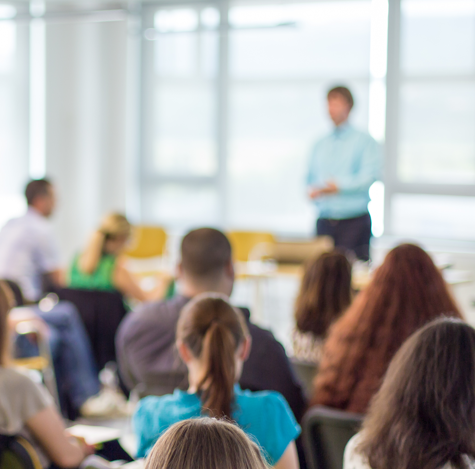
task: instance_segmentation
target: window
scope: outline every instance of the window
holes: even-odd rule
[[[347,83],[354,92],[356,104],[352,117],[356,126],[368,130],[370,114],[372,4],[370,0],[341,0],[268,4],[231,2],[229,9],[218,9],[210,5],[153,8],[147,13],[144,50],[145,93],[143,97],[144,115],[144,143],[142,205],[145,220],[173,227],[188,227],[201,223],[244,229],[263,229],[291,235],[308,235],[314,231],[314,208],[306,198],[305,183],[307,160],[313,142],[331,128],[326,112],[325,98],[327,89],[337,83]]]
[[[401,0],[400,5],[400,30],[394,30],[390,38],[400,51],[398,60],[392,62],[394,68],[388,72],[396,77],[387,93],[400,97],[389,110],[396,125],[388,129],[388,151],[387,192],[390,224],[389,228],[392,233],[426,237],[469,239],[475,237],[475,225],[467,223],[462,211],[472,209],[475,192],[475,0]]]
[[[18,9],[9,5],[0,5],[0,103],[0,156],[0,218],[0,228],[10,218],[19,214],[24,210],[24,202],[22,194],[23,188],[28,176],[28,141],[27,137],[28,107],[27,95],[28,83],[26,74],[27,54],[26,42],[28,35],[28,26],[13,21]]]

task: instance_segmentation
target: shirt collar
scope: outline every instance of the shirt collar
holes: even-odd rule
[[[32,206],[28,206],[27,211],[27,215],[38,217],[40,217],[43,219],[45,218],[40,212],[33,207]]]
[[[250,311],[248,308],[244,307],[237,307],[242,313],[247,323],[250,323]],[[184,296],[185,295],[177,294],[174,298],[178,301],[182,301],[186,304],[187,303],[192,299]]]
[[[351,128],[351,127],[348,121],[345,121],[345,122],[334,128],[333,134],[337,137],[343,137]]]

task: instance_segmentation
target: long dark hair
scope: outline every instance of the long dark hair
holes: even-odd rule
[[[399,350],[391,363],[381,388],[373,400],[363,426],[362,439],[356,450],[367,459],[372,469],[439,469],[448,463],[457,468],[467,467],[461,455],[475,456],[475,330],[460,320],[443,318],[433,321],[412,335]]]
[[[301,285],[300,291],[296,301],[295,310],[296,328],[302,332],[310,332],[317,336],[325,336],[330,325],[347,309],[351,302],[351,265],[346,256],[337,250],[329,253],[325,253],[314,259],[307,266]]]
[[[222,295],[207,293],[196,297],[185,306],[180,315],[177,327],[177,340],[183,342],[196,358],[201,358],[206,367],[198,385],[198,390],[202,395],[202,405],[212,418],[225,416],[231,419],[232,409],[234,398],[234,385],[236,378],[235,354],[238,348],[245,340],[249,333],[242,313],[230,305]]]
[[[388,253],[382,265],[377,269],[371,282],[355,299],[347,311],[334,324],[330,330],[324,347],[323,356],[315,382],[315,393],[311,404],[324,405],[361,413],[366,412],[369,400],[379,388],[382,379],[389,363],[402,344],[411,334],[424,325],[443,314],[450,317],[463,318],[453,299],[441,274],[428,254],[421,247],[411,244],[402,244]]]

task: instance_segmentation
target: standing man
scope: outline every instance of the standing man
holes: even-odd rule
[[[369,187],[380,177],[382,162],[381,149],[377,142],[367,133],[357,130],[348,123],[348,118],[354,103],[352,94],[348,88],[341,86],[330,89],[327,95],[329,115],[335,126],[334,130],[315,144],[311,154],[307,183],[309,196],[315,203],[319,211],[319,217],[317,221],[317,235],[327,235],[332,237],[336,246],[354,252],[357,258],[364,261],[369,260],[369,246],[371,234],[371,219],[368,211]]]

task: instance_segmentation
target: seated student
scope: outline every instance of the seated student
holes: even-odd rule
[[[43,467],[48,468],[51,462],[62,468],[70,468],[78,466],[87,456],[93,453],[93,448],[74,438],[69,437],[65,429],[61,418],[54,406],[52,398],[44,387],[35,383],[26,375],[10,366],[9,330],[7,326],[7,318],[11,307],[12,297],[4,282],[0,282],[0,417],[0,435],[22,435],[32,443],[37,452]]]
[[[67,302],[61,302],[55,307],[48,311],[42,311],[38,305],[16,307],[15,295],[5,281],[2,287],[8,291],[12,298],[12,309],[9,315],[9,326],[13,330],[18,322],[28,321],[35,325],[36,329],[47,338],[51,354],[62,407],[66,407],[65,398],[69,401],[74,411],[85,417],[105,417],[123,414],[125,407],[125,400],[122,395],[107,389],[101,390],[97,369],[88,337],[81,319],[74,306]],[[30,344],[28,340],[16,341],[16,351],[19,358],[38,354],[38,348],[36,344]]]
[[[220,231],[209,228],[201,228],[190,232],[183,238],[181,246],[181,261],[178,267],[178,277],[181,293],[170,300],[162,302],[153,302],[142,305],[125,317],[119,327],[116,338],[116,344],[119,369],[126,385],[131,389],[140,383],[147,382],[155,376],[159,378],[169,373],[181,374],[180,383],[184,378],[186,387],[186,367],[176,352],[175,343],[175,332],[180,310],[196,295],[206,292],[215,292],[230,296],[232,292],[234,280],[231,246],[225,235]],[[298,422],[303,415],[306,405],[302,389],[295,376],[283,346],[277,342],[271,332],[263,329],[250,322],[250,311],[242,308],[253,343],[250,355],[243,368],[240,384],[243,389],[258,390],[273,390],[279,392],[286,398]],[[173,386],[165,392],[173,392]]]
[[[258,446],[236,425],[226,421],[209,418],[198,418],[183,421],[173,425],[160,437],[152,449],[146,463],[145,469],[257,469],[268,469],[266,462],[262,457]]]
[[[318,374],[315,379],[315,392],[311,401],[311,405],[322,405],[358,413],[365,413],[371,398],[377,391],[391,359],[405,340],[415,331],[428,322],[443,314],[458,318],[463,317],[450,294],[444,279],[428,254],[418,246],[410,244],[402,244],[388,253],[382,265],[377,269],[371,282],[355,299],[353,303],[343,316],[332,326],[324,346],[323,355]]]
[[[475,330],[460,320],[442,318],[432,322],[412,335],[399,350],[391,362],[381,388],[372,401],[361,431],[350,440],[345,450],[344,469],[464,469],[475,468],[475,355]]]
[[[48,219],[53,214],[56,202],[55,189],[48,179],[31,180],[26,186],[25,195],[28,206],[27,212],[23,216],[9,221],[0,232],[0,277],[14,282],[20,287],[23,297],[30,303],[36,303],[43,296],[42,285],[44,278],[58,287],[63,285],[63,274],[60,265],[58,245]],[[84,406],[88,399],[99,396],[100,386],[89,340],[76,308],[70,303],[61,301],[46,312],[35,304],[14,314],[28,315],[33,318],[41,318],[47,325],[52,353],[59,383],[65,391],[75,409],[90,416],[110,412],[112,401],[101,394],[101,399],[89,400],[88,405]]]
[[[98,230],[93,233],[84,251],[75,258],[70,269],[68,285],[71,288],[107,291],[118,291],[125,296],[139,301],[158,300],[164,296],[168,287],[168,281],[160,280],[156,288],[150,291],[143,290],[126,267],[120,256],[131,234],[131,226],[126,217],[120,214],[113,213],[104,217]]]
[[[138,443],[137,457],[146,456],[162,433],[172,425],[180,421],[205,415],[233,420],[263,448],[263,452],[269,463],[279,469],[298,469],[298,459],[294,440],[300,435],[300,429],[285,399],[279,393],[263,391],[259,392],[242,391],[237,382],[240,376],[243,364],[249,354],[251,341],[242,313],[230,305],[222,295],[214,294],[204,294],[198,296],[182,309],[177,327],[177,345],[180,355],[187,366],[189,387],[188,391],[175,390],[173,394],[159,397],[149,396],[140,401],[134,417],[134,425]]]
[[[344,253],[336,251],[325,253],[310,262],[306,268],[296,302],[295,311],[296,328],[292,334],[294,356],[301,360],[316,363],[320,363],[323,344],[330,326],[350,305],[352,298],[351,275],[351,265]]]

